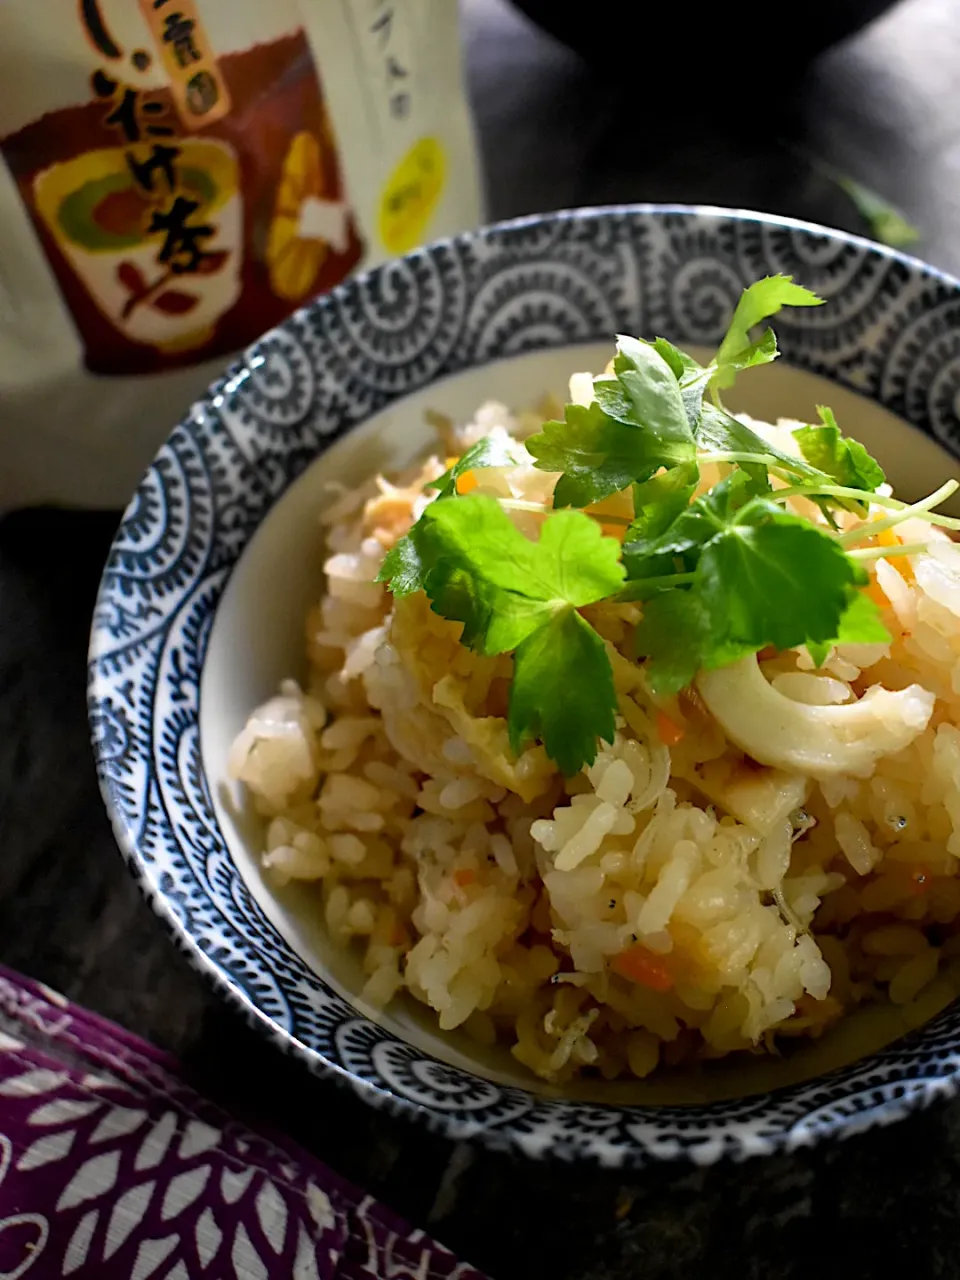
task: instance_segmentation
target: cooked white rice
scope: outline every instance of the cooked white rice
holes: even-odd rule
[[[628,647],[640,605],[604,603],[584,612],[610,646],[620,710],[616,739],[579,775],[565,780],[539,745],[512,756],[505,719],[511,657],[482,658],[458,644],[460,627],[436,616],[422,595],[395,600],[374,580],[385,553],[432,498],[422,487],[450,462],[434,456],[392,483],[382,477],[335,499],[323,515],[329,549],[325,591],[306,621],[309,679],[304,690],[291,681],[253,716],[235,744],[229,765],[267,822],[263,865],[274,882],[321,881],[327,929],[337,941],[362,948],[367,1000],[384,1006],[404,989],[435,1011],[442,1029],[461,1027],[481,1042],[504,1041],[531,1072],[562,1081],[587,1068],[607,1078],[648,1075],[658,1064],[774,1047],[776,1036],[816,1036],[854,1006],[879,997],[909,1003],[960,945],[960,548],[924,522],[898,529],[904,541],[927,543],[924,553],[875,562],[872,593],[883,609],[893,643],[837,649],[817,672],[804,648],[761,658],[761,670],[777,693],[801,706],[856,704],[869,690],[917,687],[914,721],[905,726],[878,702],[866,761],[847,774],[819,779],[758,764],[731,744],[695,693],[655,702]],[[544,415],[517,420],[500,404],[486,404],[467,427],[440,424],[452,457],[492,430],[525,435]],[[480,491],[549,503],[555,478],[531,467],[475,472]],[[789,424],[753,426],[792,449]],[[540,517],[512,511],[519,528],[535,537]],[[599,510],[631,515],[623,494]]]

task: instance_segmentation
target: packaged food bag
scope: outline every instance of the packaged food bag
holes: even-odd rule
[[[476,151],[464,88],[456,0],[4,0],[0,10],[0,381],[0,510],[37,501],[109,507],[125,503],[156,446],[228,358],[303,303],[354,271],[481,220]]]

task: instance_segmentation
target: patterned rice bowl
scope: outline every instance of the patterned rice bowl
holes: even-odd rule
[[[362,1005],[358,962],[330,945],[304,892],[268,887],[257,865],[258,834],[227,777],[226,754],[249,711],[301,665],[302,620],[322,578],[316,513],[325,486],[407,463],[429,443],[426,408],[462,418],[490,397],[523,408],[549,390],[562,391],[574,369],[603,367],[614,333],[661,334],[682,345],[715,346],[743,287],[764,275],[786,272],[827,298],[826,307],[782,313],[776,327],[784,359],[747,380],[733,407],[770,420],[801,416],[822,400],[880,458],[903,497],[920,497],[956,471],[960,448],[960,283],[913,259],[844,234],[786,219],[708,208],[633,206],[559,213],[502,224],[433,245],[347,282],[266,335],[195,404],[157,455],[126,512],[105,568],[94,619],[89,664],[89,708],[99,779],[121,849],[145,895],[194,966],[264,1034],[319,1074],[338,1076],[373,1105],[418,1118],[440,1133],[526,1154],[628,1167],[677,1157],[701,1163],[778,1152],[891,1121],[959,1090],[960,1010],[947,983],[937,987],[921,1017],[876,1011],[788,1058],[636,1083],[553,1088],[532,1080],[513,1060],[441,1032],[403,1002],[382,1014]]]

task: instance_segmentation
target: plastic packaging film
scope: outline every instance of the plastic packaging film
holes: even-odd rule
[[[36,0],[5,0],[0,18],[0,448],[0,510],[37,501],[106,507],[124,504],[159,442],[233,352],[353,271],[480,222],[481,204],[475,143],[463,80],[458,7],[452,0],[127,0],[45,0],[39,22]]]

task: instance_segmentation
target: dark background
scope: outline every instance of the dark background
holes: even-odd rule
[[[21,512],[0,522],[0,959],[180,1054],[193,1081],[250,1117],[276,1124],[499,1280],[700,1277],[870,1277],[905,1268],[916,1277],[960,1277],[960,1102],[886,1130],[791,1156],[705,1170],[664,1167],[630,1177],[587,1169],[523,1164],[439,1139],[371,1111],[347,1093],[282,1059],[226,1010],[185,964],[141,899],[120,862],[96,788],[83,706],[85,650],[94,592],[116,515]],[[868,30],[822,57],[798,82],[774,75],[776,90],[755,94],[753,68],[738,57],[736,22],[757,21],[786,30],[803,20],[804,4],[731,8],[730,48],[716,51],[715,80],[697,90],[669,76],[669,58],[638,43],[635,68],[596,74],[497,0],[465,0],[467,54],[493,218],[577,204],[638,200],[710,202],[799,216],[862,232],[869,228],[824,164],[867,184],[898,205],[923,236],[914,251],[940,267],[960,273],[960,0],[906,0]],[[657,93],[643,75],[651,57],[658,62]]]

